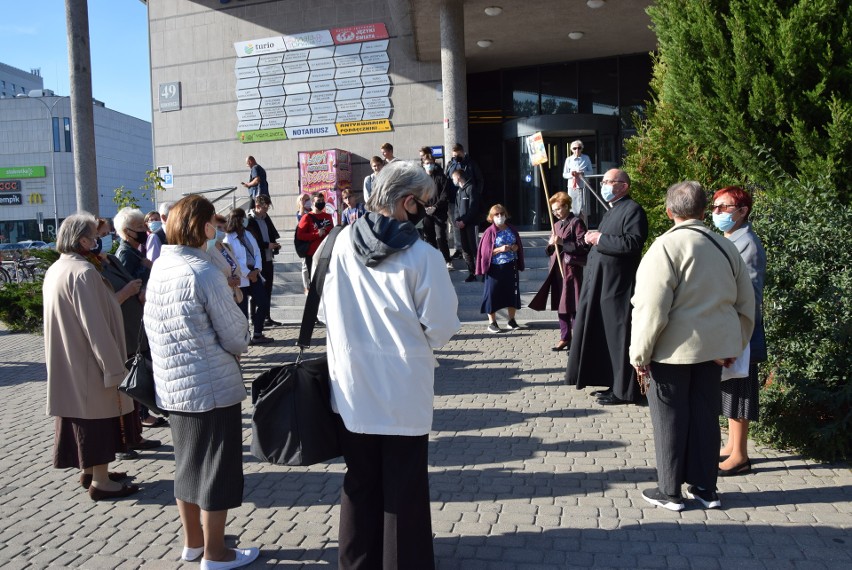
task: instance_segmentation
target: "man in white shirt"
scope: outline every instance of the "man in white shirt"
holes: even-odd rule
[[[371,174],[365,177],[363,184],[363,202],[366,204],[372,192],[372,185],[375,178],[378,173],[384,165],[384,162],[382,158],[378,156],[373,156],[370,161],[372,172]]]
[[[582,141],[576,140],[570,144],[571,154],[565,161],[563,172],[563,178],[569,181],[567,191],[572,201],[571,209],[573,214],[579,217],[583,211],[585,203],[584,178],[593,173],[593,169],[592,164],[588,156],[581,153],[584,147]]]

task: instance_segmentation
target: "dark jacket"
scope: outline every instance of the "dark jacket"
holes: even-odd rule
[[[481,196],[475,189],[471,181],[466,181],[464,185],[457,189],[455,205],[456,207],[455,213],[456,217],[456,221],[462,221],[466,226],[476,224],[478,220]]]
[[[432,216],[442,223],[446,222],[448,217],[449,202],[451,198],[450,194],[450,190],[453,185],[443,173],[437,168],[432,172],[431,176],[436,186],[436,193],[432,200],[426,206],[434,206],[436,209]]]
[[[447,167],[445,173],[446,177],[450,179],[452,174],[455,170],[460,170],[464,173],[466,181],[471,183],[481,198],[484,191],[484,178],[481,170],[476,162],[471,159],[467,154],[463,159],[459,160],[452,158]]]
[[[261,220],[253,216],[248,217],[249,220],[247,229],[256,240],[261,251],[262,256],[266,259],[266,252],[269,251],[269,244],[273,242],[277,242],[280,236],[272,221],[270,216],[266,214],[265,218]],[[265,222],[267,229],[268,236],[270,241],[264,241],[259,226],[259,222]],[[273,255],[277,255],[278,251],[272,251]]]

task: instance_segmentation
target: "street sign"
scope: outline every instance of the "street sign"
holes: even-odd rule
[[[172,166],[170,165],[157,166],[157,168],[159,177],[162,179],[162,184],[163,188],[169,189],[174,187]]]

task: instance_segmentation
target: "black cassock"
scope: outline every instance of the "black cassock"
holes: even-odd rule
[[[642,207],[628,196],[617,201],[604,215],[598,229],[601,233],[599,241],[589,254],[582,285],[569,356],[566,375],[566,383],[582,388],[589,386],[612,387],[614,395],[622,400],[637,401],[639,394],[638,385],[634,378],[634,370],[629,363],[628,350],[630,339],[631,298],[634,289],[636,272],[648,233],[647,217]]]

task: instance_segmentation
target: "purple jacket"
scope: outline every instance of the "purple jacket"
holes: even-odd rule
[[[482,235],[480,242],[476,259],[476,275],[486,275],[490,267],[495,242],[497,233],[497,226],[492,223]],[[525,270],[523,245],[518,233],[511,225],[507,225],[508,229],[514,234],[516,242],[518,246],[517,255],[517,268],[519,272]]]

